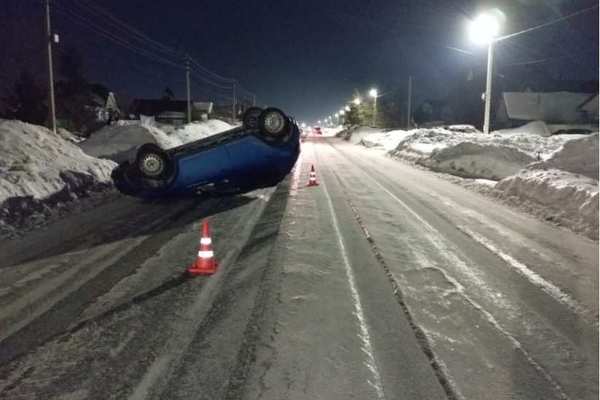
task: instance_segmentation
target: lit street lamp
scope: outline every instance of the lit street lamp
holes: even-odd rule
[[[350,112],[351,110],[350,106],[345,106],[345,107],[342,111]]]
[[[369,96],[374,99],[373,100],[373,116],[372,121],[373,127],[376,127],[376,122],[377,106],[377,102],[378,92],[376,88],[372,88],[369,92]]]
[[[353,101],[354,104],[358,106],[361,104],[361,99],[360,97],[356,97]]]
[[[490,126],[491,96],[492,87],[493,63],[494,43],[500,32],[501,19],[505,16],[497,9],[491,12],[482,14],[470,22],[468,28],[470,37],[472,41],[478,44],[483,45],[488,44],[487,72],[486,83],[485,102],[484,125],[483,130],[485,134],[489,134]]]

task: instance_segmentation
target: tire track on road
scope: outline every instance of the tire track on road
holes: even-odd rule
[[[362,220],[358,208],[352,203],[347,187],[336,172],[332,170],[342,189],[350,206],[355,213],[356,218],[372,248],[377,258],[390,280],[394,289],[394,293],[400,295],[399,301],[416,330],[417,338],[422,340],[425,354],[432,357],[432,365],[436,365],[435,372],[444,370],[442,360],[436,360],[433,352],[422,329],[418,327],[403,299],[399,284],[390,269]],[[512,344],[525,358],[529,363],[548,383],[562,399],[566,400],[570,399],[561,386],[547,370],[538,363],[512,334],[502,327],[492,314],[465,293],[460,283],[442,271],[447,280],[453,283],[460,294],[471,306],[484,315],[485,319],[500,333],[509,340]],[[361,173],[374,183],[401,206],[431,233],[441,236],[439,232],[404,202],[396,196],[369,173],[362,169]],[[442,386],[453,391],[447,395],[460,396],[450,398],[462,398],[461,394],[448,377],[447,372],[442,375]],[[351,163],[347,156],[329,142],[327,142],[335,152]],[[445,254],[452,254],[445,247],[437,250]],[[429,239],[436,248],[440,245],[438,240]]]

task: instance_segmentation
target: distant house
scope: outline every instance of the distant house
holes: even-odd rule
[[[579,110],[585,114],[588,120],[594,123],[599,123],[599,96],[600,95],[596,94],[591,96],[583,103],[579,106]]]
[[[175,124],[177,125],[184,124],[187,120],[187,100],[157,99],[134,99],[130,107],[129,113],[134,115],[137,119],[141,116],[150,116],[155,118],[158,122]],[[213,102],[192,102],[192,120],[201,120],[207,118],[213,111]]]
[[[95,108],[96,118],[98,122],[109,122],[114,120],[118,120],[121,114],[116,98],[113,92],[109,92],[106,100],[103,105],[97,105]]]
[[[598,94],[560,91],[558,92],[503,92],[496,111],[496,127],[511,127],[534,121],[543,121],[550,124],[587,124],[598,120]]]

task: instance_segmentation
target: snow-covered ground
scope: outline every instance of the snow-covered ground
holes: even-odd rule
[[[540,214],[540,209],[536,205],[543,205],[543,210],[540,216],[546,219],[571,228],[592,238],[598,239],[598,204],[599,198],[598,181],[581,175],[555,169],[524,169],[517,174],[502,180],[495,185],[495,192],[497,196],[524,206],[533,205],[534,212]]]
[[[490,192],[499,197],[518,203],[517,199],[523,203],[539,206],[535,213],[546,219],[554,221],[594,238],[598,239],[598,134],[551,134],[563,130],[580,129],[580,126],[549,126],[541,122],[534,122],[520,128],[493,132],[489,136],[475,130],[452,127],[386,131],[369,128],[357,128],[351,131],[348,140],[354,143],[384,151],[392,157],[412,162],[436,171],[470,179],[469,186],[478,185],[485,187],[483,192]]]
[[[324,137],[330,137],[335,136],[344,129],[343,126],[339,125],[338,126],[332,127],[331,128],[327,127],[323,127],[322,129],[322,133]]]
[[[143,119],[141,123],[122,123],[105,127],[95,133],[88,139],[80,144],[81,148],[88,154],[100,158],[108,158],[118,162],[124,161],[140,145],[151,142],[157,144],[161,147],[166,149],[179,146],[186,143],[213,135],[233,128],[229,124],[220,120],[211,120],[191,123],[178,128],[170,125],[159,124],[150,119]]]
[[[74,143],[75,139],[69,132],[61,130],[57,136],[44,127],[13,120],[0,120],[0,192],[0,223],[9,223],[12,219],[24,216],[33,208],[37,208],[46,201],[62,202],[71,200],[102,187],[110,186],[110,173],[116,164],[108,160],[101,160],[87,155]]]

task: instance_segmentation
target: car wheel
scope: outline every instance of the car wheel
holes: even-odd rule
[[[160,180],[167,179],[173,172],[172,162],[167,155],[161,148],[154,144],[145,144],[138,150],[136,163],[141,175],[145,178]]]
[[[259,118],[261,114],[262,109],[258,107],[249,107],[245,112],[242,119],[244,129],[250,130],[254,130],[259,129]]]
[[[286,115],[280,110],[276,108],[266,108],[260,115],[258,120],[260,132],[266,140],[276,142],[285,142],[291,135],[290,122]]]

